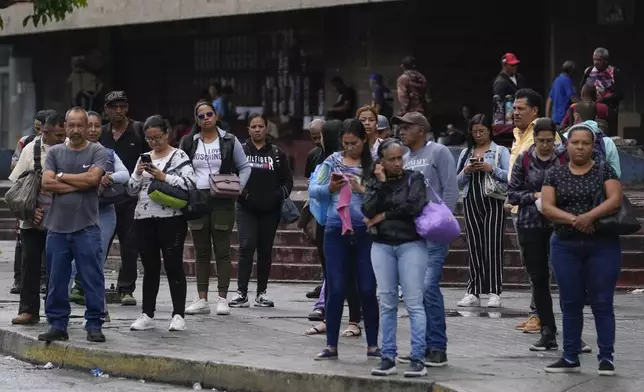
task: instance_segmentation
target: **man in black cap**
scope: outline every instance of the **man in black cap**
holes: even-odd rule
[[[114,150],[131,174],[134,170],[136,163],[141,153],[149,151],[150,147],[145,140],[143,129],[143,123],[133,120],[128,117],[129,106],[127,97],[124,91],[112,91],[105,96],[105,111],[110,122],[103,126],[100,142],[103,146]],[[117,220],[115,235],[119,237],[121,258],[121,266],[118,277],[118,290],[121,297],[121,304],[127,306],[137,305],[133,295],[137,277],[137,270],[138,248],[136,241],[136,234],[134,230],[134,212],[137,202],[137,198],[132,198],[125,202],[115,205]],[[111,248],[112,239],[106,253]]]

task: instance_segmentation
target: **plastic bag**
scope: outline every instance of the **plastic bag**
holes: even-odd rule
[[[42,178],[40,172],[31,170],[23,173],[13,185],[5,194],[5,201],[9,209],[16,218],[24,221],[33,220],[35,211],[37,207],[38,197],[40,191]]]

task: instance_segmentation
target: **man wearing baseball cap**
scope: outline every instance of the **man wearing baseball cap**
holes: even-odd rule
[[[410,149],[410,153],[405,156],[404,169],[418,171],[423,173],[428,188],[426,193],[431,201],[436,202],[433,195],[440,197],[449,208],[454,211],[459,195],[454,157],[448,148],[441,144],[433,142],[427,142],[427,134],[431,129],[428,121],[423,114],[416,112],[409,112],[404,115],[392,118],[392,124],[399,125],[399,134],[404,145]],[[425,276],[424,301],[427,322],[426,327],[426,345],[425,362],[428,367],[442,367],[447,365],[447,358],[446,351],[447,343],[444,301],[440,288],[440,282],[442,275],[442,270],[448,251],[448,245],[435,243],[427,241],[429,265]],[[407,356],[398,357],[400,363],[411,359]]]
[[[523,76],[517,73],[517,68],[520,62],[516,55],[513,53],[507,53],[502,56],[501,61],[502,69],[495,79],[493,86],[493,95],[497,95],[503,99],[509,95],[514,96],[517,90],[525,87]]]
[[[391,131],[391,127],[390,126],[389,121],[386,117],[382,115],[378,115],[377,122],[377,128],[378,138],[384,140],[388,139],[393,136]]]

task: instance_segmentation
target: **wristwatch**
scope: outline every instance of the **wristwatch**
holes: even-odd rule
[[[56,176],[58,180],[62,179],[62,178],[64,174],[65,173],[61,172],[56,175]]]

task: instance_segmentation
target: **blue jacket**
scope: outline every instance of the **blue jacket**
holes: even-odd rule
[[[485,152],[484,157],[484,161],[490,164],[493,168],[492,176],[497,180],[503,183],[507,183],[508,179],[510,152],[506,147],[500,146],[493,142],[492,141],[489,151]],[[471,173],[465,173],[464,168],[469,162],[473,150],[468,149],[464,149],[461,153],[458,160],[457,167],[461,169],[457,176],[459,188],[462,188],[463,192],[463,199],[468,195]],[[495,166],[495,155],[498,150],[499,155],[498,160],[498,165]]]

